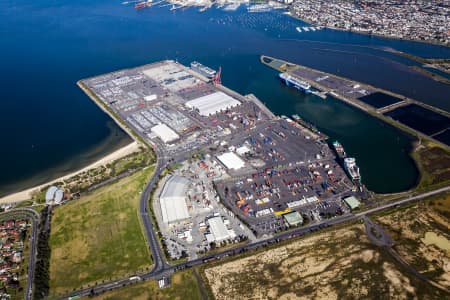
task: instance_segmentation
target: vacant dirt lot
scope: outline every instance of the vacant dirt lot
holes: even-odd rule
[[[358,224],[347,227],[310,236],[276,248],[271,249],[243,258],[215,265],[205,269],[203,275],[216,299],[359,299],[363,298],[418,299],[438,299],[444,295],[408,274],[404,274],[404,270],[394,262],[387,253],[371,244],[364,233],[362,225]]]
[[[418,271],[425,275],[429,278],[443,286],[450,287],[450,251],[448,251],[448,246],[450,242],[450,222],[449,218],[450,202],[450,196],[441,196],[428,202],[421,203],[411,208],[400,210],[396,212],[385,216],[379,217],[377,221],[389,232],[396,242],[394,248],[402,257],[406,261],[410,264]]]

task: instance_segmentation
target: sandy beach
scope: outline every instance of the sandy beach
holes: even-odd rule
[[[0,198],[0,204],[10,203],[23,201],[31,199],[31,193],[36,190],[55,182],[61,181],[93,168],[99,167],[99,166],[107,164],[113,161],[139,150],[139,142],[133,141],[132,143],[109,154],[95,162],[79,170],[61,177],[53,180],[44,184],[40,185]]]

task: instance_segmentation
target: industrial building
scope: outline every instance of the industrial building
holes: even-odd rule
[[[209,116],[233,107],[237,106],[241,104],[241,102],[224,93],[219,91],[215,93],[211,94],[186,102],[186,107],[193,109],[198,110],[199,114],[203,116]]]
[[[158,136],[165,144],[169,143],[178,139],[179,139],[179,135],[169,127],[165,124],[159,124],[151,128],[151,132]]]
[[[207,247],[212,242],[220,243],[236,238],[235,232],[226,228],[234,228],[240,237],[244,230],[234,221],[229,226],[224,218],[210,219],[211,213],[206,216],[206,211],[213,210],[219,211],[224,216],[229,213],[244,220],[258,236],[285,229],[288,224],[294,225],[306,218],[313,222],[320,221],[322,216],[329,216],[347,212],[342,198],[336,195],[356,195],[363,200],[367,197],[361,191],[352,192],[353,184],[336,161],[336,157],[323,140],[323,135],[308,129],[309,125],[299,119],[297,123],[287,117],[277,118],[255,97],[250,95],[244,97],[210,81],[197,73],[173,61],[163,61],[135,68],[123,70],[83,80],[79,84],[96,103],[106,105],[109,111],[137,135],[164,154],[163,162],[172,159],[178,162],[195,158],[194,154],[201,153],[202,159],[177,173],[180,177],[169,178],[154,202],[156,217],[167,239],[174,247],[171,255],[178,257],[183,249],[190,248],[190,254]],[[205,223],[201,233],[192,224]],[[299,213],[283,215],[296,209]]]
[[[171,176],[166,182],[162,191],[160,195],[160,206],[164,224],[171,224],[179,222],[187,219],[190,217],[187,206],[185,197],[188,187],[189,181],[185,178],[178,176]]]
[[[220,216],[216,216],[209,219],[208,222],[210,227],[209,228],[211,233],[206,235],[207,240],[210,242],[214,241],[215,242],[221,242],[228,239],[232,236]]]
[[[238,156],[234,153],[232,152],[228,152],[221,155],[217,156],[217,159],[228,169],[237,170],[245,166],[245,162]]]
[[[289,225],[290,226],[294,226],[303,224],[303,218],[299,212],[295,211],[288,213],[283,215],[284,218]]]
[[[352,196],[345,198],[344,201],[348,206],[352,211],[360,206],[360,202],[359,201],[356,197]]]

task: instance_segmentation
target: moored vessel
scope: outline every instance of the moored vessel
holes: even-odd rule
[[[190,65],[190,68],[200,74],[208,78],[211,78],[215,76],[216,75],[216,71],[196,61],[192,61]]]
[[[334,143],[333,141],[333,146],[336,153],[339,158],[339,159],[344,160],[346,157],[346,153],[342,145],[342,144],[337,141],[335,141]]]
[[[357,181],[358,183],[361,179],[359,168],[356,164],[356,159],[352,157],[346,157],[344,160],[344,167],[347,172],[352,180],[353,181]]]
[[[287,86],[292,86],[299,90],[304,91],[302,92],[309,93],[311,88],[311,87],[308,83],[293,76],[285,72],[286,73],[280,73],[279,76],[282,81],[284,81]]]

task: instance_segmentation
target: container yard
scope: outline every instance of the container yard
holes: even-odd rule
[[[315,222],[350,212],[342,199],[353,196],[363,202],[369,196],[363,185],[355,185],[345,172],[334,152],[325,141],[326,137],[301,119],[275,116],[253,95],[243,96],[223,86],[220,79],[221,70],[213,70],[196,62],[189,68],[173,61],[164,61],[81,80],[80,86],[133,137],[142,139],[157,150],[158,155],[166,161],[181,163],[181,167],[165,178],[153,200],[153,207],[170,256],[176,259],[185,256],[193,258],[215,247],[248,239],[255,240],[262,236],[309,222]],[[174,206],[183,208],[179,211],[168,212]],[[171,182],[174,188],[163,187]]]

